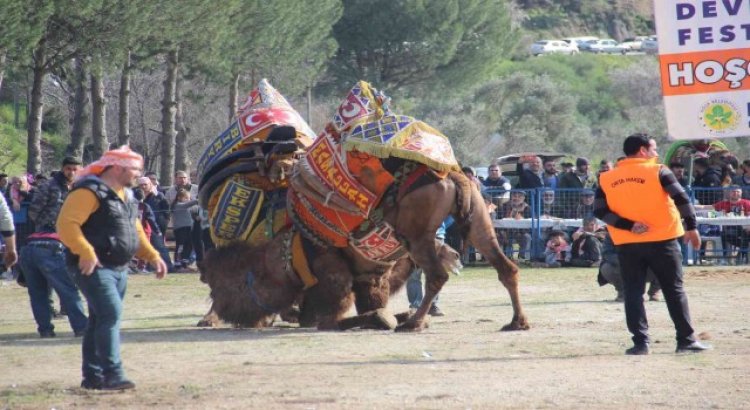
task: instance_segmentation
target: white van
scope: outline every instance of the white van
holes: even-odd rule
[[[580,48],[581,44],[585,43],[591,40],[596,40],[600,39],[598,37],[590,36],[582,36],[580,37],[575,37],[563,38],[563,42],[564,41],[570,44],[575,44]]]

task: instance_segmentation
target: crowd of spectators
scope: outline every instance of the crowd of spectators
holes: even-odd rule
[[[495,163],[488,166],[487,178],[478,178],[475,170],[467,166],[462,170],[477,186],[486,197],[493,219],[555,218],[581,221],[579,225],[587,226],[585,221],[594,221],[593,231],[604,231],[603,224],[593,217],[594,203],[594,192],[598,186],[599,176],[616,166],[616,162],[605,159],[600,162],[594,171],[588,159],[581,157],[572,162],[558,163],[556,158],[528,155],[518,159],[514,175],[510,178],[503,175],[502,166]],[[517,260],[526,260],[536,266],[595,266],[602,261],[602,248],[605,234],[593,235],[594,240],[587,241],[585,247],[574,247],[575,234],[581,230],[577,228],[558,229],[542,228],[541,235],[528,228],[496,228],[498,240],[508,255]],[[736,171],[731,165],[720,166],[712,164],[707,158],[697,157],[692,164],[692,181],[690,182],[684,165],[678,161],[668,165],[683,188],[691,187],[697,210],[714,210],[721,214],[741,216],[750,216],[750,160],[743,161]],[[716,249],[723,249],[721,256],[727,257],[727,249],[734,247],[738,249],[738,260],[747,261],[750,242],[750,226],[739,226],[700,225],[701,234],[706,237],[721,237],[721,244]],[[592,257],[583,259],[591,262],[573,262],[573,251],[585,249]],[[472,251],[464,256],[464,262],[472,263],[476,257]],[[707,250],[704,242],[701,254],[695,257],[699,261],[703,261]],[[561,253],[562,242],[568,248]]]

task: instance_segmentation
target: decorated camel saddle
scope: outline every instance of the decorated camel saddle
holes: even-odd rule
[[[264,79],[241,106],[234,122],[207,146],[197,165],[200,182],[199,198],[202,207],[208,211],[210,222],[210,235],[218,247],[226,246],[233,241],[246,241],[258,246],[289,223],[286,218],[286,189],[288,185],[288,175],[297,156],[313,142],[315,135],[308,125],[281,94]]]
[[[236,120],[206,148],[198,163],[201,206],[208,210],[212,238],[218,247],[225,247],[236,241],[245,241],[254,246],[261,245],[276,235],[288,235],[290,264],[298,265],[303,262],[306,243],[320,246],[351,247],[366,259],[382,262],[394,261],[405,253],[392,227],[383,220],[382,205],[430,181],[445,177],[450,170],[461,171],[447,137],[425,123],[411,117],[390,112],[388,97],[362,80],[353,87],[321,134],[316,138],[308,125],[280,93],[263,79],[240,109]],[[312,279],[306,282],[308,287],[315,283]]]
[[[461,171],[447,137],[427,124],[408,116],[392,113],[389,107],[389,98],[366,82],[360,81],[351,90],[323,131],[301,157],[291,178],[287,204],[290,216],[299,230],[309,239],[318,244],[339,247],[350,247],[367,259],[378,261],[393,260],[403,255],[404,251],[392,227],[382,219],[381,205],[417,187],[421,178],[444,178],[449,170]]]

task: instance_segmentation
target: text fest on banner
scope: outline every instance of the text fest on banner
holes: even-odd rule
[[[662,86],[669,136],[673,139],[700,139],[750,136],[750,0],[654,0]]]

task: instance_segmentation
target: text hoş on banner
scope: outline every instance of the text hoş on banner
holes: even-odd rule
[[[662,86],[669,136],[673,139],[696,139],[750,136],[750,0],[654,0]]]

